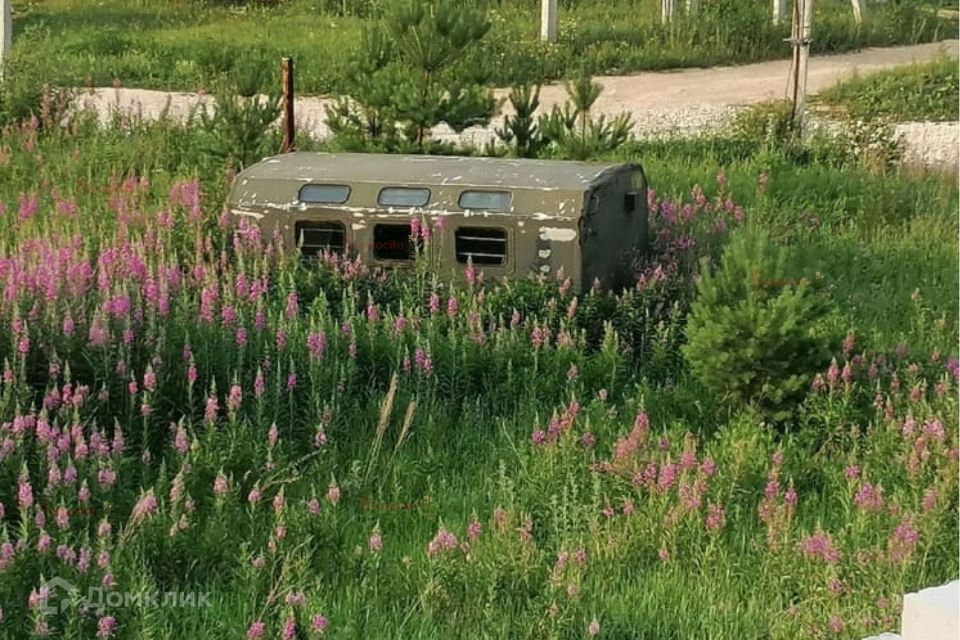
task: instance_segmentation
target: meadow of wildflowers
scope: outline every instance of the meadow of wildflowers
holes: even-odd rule
[[[839,259],[877,236],[889,251],[910,251],[908,240],[951,225],[949,204],[890,220],[845,220],[841,210],[819,214],[836,235],[823,240],[788,190],[794,174],[757,176],[756,164],[708,178],[703,189],[676,177],[649,195],[655,243],[630,292],[573,294],[563,278],[502,285],[472,272],[462,286],[450,286],[424,268],[407,275],[385,274],[356,260],[331,258],[305,266],[252,226],[230,226],[220,207],[229,174],[190,159],[189,130],[116,121],[101,130],[82,118],[52,133],[41,119],[2,131],[0,147],[0,636],[75,638],[857,638],[895,627],[902,593],[956,576],[958,479],[956,320],[937,285],[914,293],[911,276],[891,273],[886,294],[909,311],[883,323],[852,305],[861,267]],[[678,349],[700,259],[717,259],[727,236],[756,216],[804,247],[831,279],[838,310],[829,320],[842,330],[830,366],[816,376],[791,425],[771,428],[749,407],[723,407],[692,377]],[[646,160],[652,174],[700,170]],[[433,221],[425,219],[418,232],[442,243]],[[949,254],[956,232],[931,251]],[[78,590],[70,603],[62,581]]]

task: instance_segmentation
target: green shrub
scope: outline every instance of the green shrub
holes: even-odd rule
[[[691,366],[707,387],[728,402],[754,404],[769,418],[779,422],[790,416],[792,405],[802,399],[810,384],[813,375],[827,364],[827,341],[815,332],[817,324],[827,313],[827,304],[815,289],[815,283],[803,278],[787,278],[787,251],[773,243],[764,232],[752,231],[735,235],[722,256],[719,268],[712,271],[705,265],[688,322],[684,353]]]

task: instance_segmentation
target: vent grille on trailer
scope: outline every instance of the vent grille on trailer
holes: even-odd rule
[[[457,262],[464,264],[471,260],[476,265],[502,265],[506,263],[507,257],[507,235],[505,230],[496,228],[466,227],[456,229],[455,240]]]
[[[325,251],[330,253],[339,254],[344,253],[346,246],[346,236],[345,227],[342,223],[325,221],[324,222],[300,221],[295,224],[295,240],[300,249],[302,258],[316,258],[320,253]]]

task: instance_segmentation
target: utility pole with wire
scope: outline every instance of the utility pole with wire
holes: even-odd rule
[[[556,42],[558,34],[557,0],[541,0],[541,40],[550,43]]]
[[[773,24],[779,24],[785,19],[787,8],[787,0],[773,0]]]
[[[4,59],[12,48],[12,0],[0,0],[0,75],[2,75],[2,64]]]
[[[797,130],[802,134],[804,129],[805,121],[807,72],[808,68],[812,30],[813,4],[814,0],[796,0],[795,11],[795,17],[793,33],[794,60],[793,119]]]

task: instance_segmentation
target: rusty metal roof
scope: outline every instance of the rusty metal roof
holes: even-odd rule
[[[443,156],[350,153],[295,152],[271,157],[247,168],[238,176],[251,181],[287,179],[299,182],[366,183],[385,185],[444,185],[512,189],[584,191],[605,180],[607,176],[630,165],[624,164],[547,160]]]

